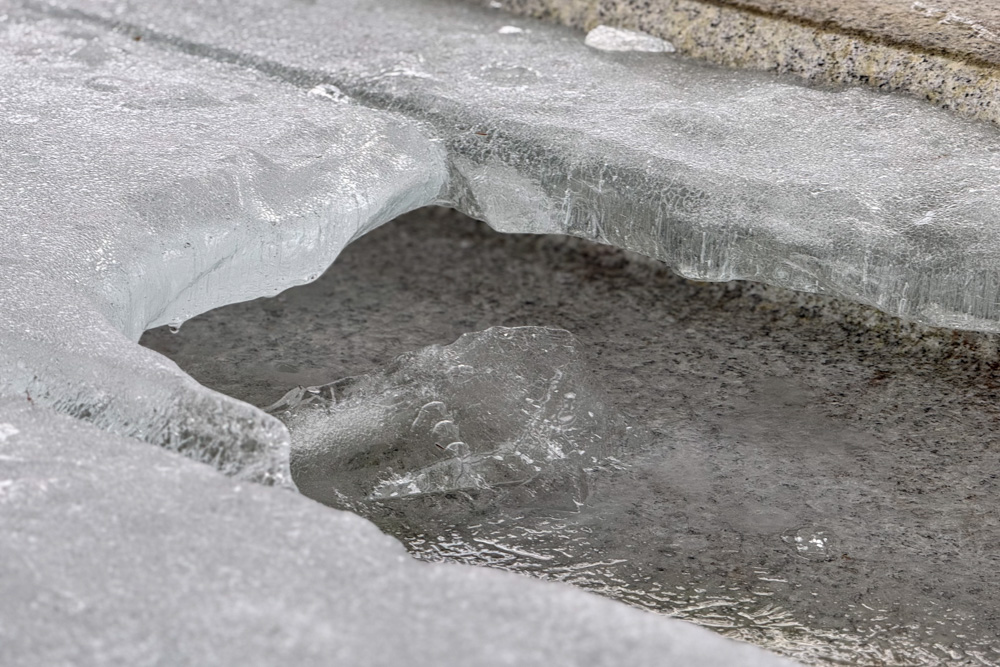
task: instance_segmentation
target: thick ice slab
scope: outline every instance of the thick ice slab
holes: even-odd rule
[[[324,508],[298,494],[225,479],[204,466],[138,442],[117,437],[23,401],[0,401],[0,650],[0,664],[11,667],[166,664],[173,665],[445,665],[789,665],[753,647],[725,640],[691,624],[667,621],[576,590],[482,569],[427,565],[411,560],[400,544],[357,516]]]
[[[174,48],[251,67],[298,85],[332,84],[368,106],[397,109],[433,124],[448,149],[452,183],[444,200],[504,231],[569,233],[617,245],[664,260],[686,276],[712,280],[749,279],[845,297],[933,325],[999,331],[1000,227],[994,215],[1000,192],[997,128],[964,121],[916,101],[857,89],[818,91],[766,75],[711,68],[672,55],[610,54],[587,48],[576,32],[525,21],[523,33],[500,32],[511,17],[441,0],[345,0],[289,4],[272,0],[161,3],[108,0],[60,0],[70,14],[121,27]]]
[[[129,435],[191,451],[229,471],[267,478],[281,466],[285,430],[272,419],[196,387],[169,364],[129,345],[145,327],[181,321],[215,305],[269,293],[316,276],[351,238],[403,211],[436,200],[460,208],[504,231],[563,232],[625,247],[666,261],[686,276],[712,280],[746,278],[847,297],[932,324],[1000,331],[1000,228],[993,213],[1000,196],[997,132],[908,100],[866,92],[807,89],[769,76],[714,69],[665,54],[611,54],[588,48],[579,33],[523,21],[521,33],[509,30],[510,17],[436,0],[341,0],[320,3],[236,2],[121,3],[110,0],[67,0],[58,4],[10,2],[3,23],[4,188],[0,205],[3,310],[0,394],[25,395]]]
[[[191,452],[227,471],[258,477],[280,474],[287,435],[279,423],[255,410],[198,386],[168,361],[133,344],[142,331],[154,324],[177,323],[212,307],[277,291],[317,277],[353,237],[437,196],[446,176],[437,146],[412,123],[392,115],[330,100],[266,78],[254,71],[158,49],[101,28],[13,11],[0,22],[0,124],[0,182],[0,394],[30,398],[116,431]]]

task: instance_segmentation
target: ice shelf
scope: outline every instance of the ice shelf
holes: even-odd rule
[[[287,435],[277,421],[241,403],[200,387],[170,362],[134,344],[143,330],[154,324],[176,323],[216,306],[268,294],[317,277],[352,238],[436,197],[447,177],[440,147],[412,122],[381,111],[335,103],[246,69],[160,49],[91,25],[11,11],[0,24],[0,108],[2,169],[0,199],[0,394],[30,399],[121,433],[188,452],[228,472],[260,479],[283,477]]]
[[[586,47],[582,33],[520,19],[521,33],[502,32],[511,16],[443,0],[344,0],[289,4],[272,0],[161,3],[108,0],[59,0],[47,11],[136,34],[163,47],[252,69],[306,90],[330,84],[360,105],[395,111],[423,121],[447,153],[450,178],[441,199],[502,231],[567,233],[619,246],[665,261],[686,276],[703,280],[747,279],[840,296],[933,325],[1000,332],[1000,226],[993,211],[1000,198],[1000,135],[996,127],[964,120],[915,100],[861,89],[817,89],[771,75],[712,67],[671,54],[607,53]]]
[[[3,529],[21,542],[5,541],[4,599],[26,602],[2,607],[4,664],[36,664],[45,622],[89,638],[91,664],[113,661],[103,650],[129,629],[78,614],[103,602],[102,593],[82,589],[92,578],[86,568],[69,571],[61,517],[85,508],[94,523],[74,524],[73,547],[101,562],[114,562],[96,535],[149,514],[127,512],[134,497],[174,483],[170,472],[127,489],[94,482],[108,468],[45,477],[6,470],[48,449],[78,464],[87,454],[73,446],[126,441],[53,414],[74,416],[106,431],[165,446],[243,478],[287,484],[288,432],[276,418],[198,385],[169,361],[134,344],[146,327],[182,322],[214,306],[277,292],[317,277],[352,239],[401,213],[433,202],[451,205],[508,232],[561,232],[619,246],[666,261],[683,275],[709,280],[751,279],[848,298],[931,324],[1000,332],[1000,227],[993,218],[1000,194],[997,132],[910,100],[863,91],[811,89],[770,76],[717,69],[667,54],[604,52],[587,47],[580,33],[435,0],[145,2],[0,0],[0,399],[3,502],[55,489],[40,524],[29,517],[36,504],[5,506]],[[645,628],[619,641],[650,664],[665,653],[654,634],[676,626],[594,607],[596,620],[580,627]],[[702,663],[678,654],[682,664],[751,664],[768,656],[699,634],[688,648],[679,634],[671,646],[694,650]],[[490,597],[490,589],[473,589],[457,600],[437,591],[423,618],[466,618],[465,607]],[[170,577],[150,583],[148,595],[121,601],[108,612],[123,624],[174,591]],[[7,621],[40,598],[72,617]],[[135,450],[120,473],[159,467],[158,452]],[[130,590],[146,564],[129,561],[117,592]],[[184,644],[199,659],[232,641]],[[216,561],[220,580],[254,571]],[[466,639],[459,625],[430,622],[439,634]],[[536,623],[517,603],[515,630]],[[531,647],[518,643],[507,661],[523,663]],[[378,544],[359,548],[357,558],[381,558]],[[311,639],[319,656],[339,642]],[[271,628],[239,617],[234,628]],[[111,498],[114,511],[103,515],[97,498]],[[551,598],[540,592],[531,602],[544,610]],[[261,532],[284,525],[278,512]],[[168,616],[185,604],[156,606]],[[251,604],[247,617],[266,618]],[[284,629],[309,634],[304,623]]]

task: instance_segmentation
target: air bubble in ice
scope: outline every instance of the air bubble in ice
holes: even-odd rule
[[[812,526],[786,532],[781,537],[782,541],[792,547],[797,555],[807,559],[820,561],[832,559],[836,554],[837,546],[836,536],[827,528]]]
[[[311,88],[308,92],[309,95],[332,101],[341,104],[350,104],[351,98],[340,90],[337,86],[330,84],[322,84]]]

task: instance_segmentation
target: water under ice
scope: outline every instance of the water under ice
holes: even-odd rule
[[[996,128],[962,120],[917,101],[863,90],[811,89],[767,74],[723,70],[667,54],[604,53],[586,46],[582,36],[563,28],[517,20],[520,33],[509,31],[511,17],[480,8],[436,0],[342,0],[327,3],[74,0],[6,2],[0,50],[4,120],[0,243],[4,280],[0,281],[0,393],[39,401],[118,432],[188,451],[228,471],[278,477],[287,433],[277,420],[198,386],[169,363],[132,345],[144,328],[163,323],[178,325],[198,312],[314,279],[353,238],[404,211],[436,201],[457,207],[503,231],[566,233],[628,248],[664,261],[686,276],[710,280],[744,278],[841,296],[931,324],[998,331],[1000,159]]]
[[[629,425],[606,404],[601,392],[590,380],[577,341],[568,331],[542,327],[494,328],[464,335],[450,345],[429,347],[399,356],[384,368],[322,386],[294,389],[270,409],[286,423],[293,435],[290,471],[300,492],[334,506],[364,510],[365,501],[388,501],[432,494],[460,494],[464,499],[517,506],[574,511],[587,499],[586,470],[611,463],[625,452],[636,452],[643,440],[642,430]]]

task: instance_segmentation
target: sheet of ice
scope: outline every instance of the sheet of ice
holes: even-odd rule
[[[294,666],[367,665],[627,665],[757,666],[790,664],[751,646],[726,640],[691,624],[658,618],[568,587],[548,585],[517,576],[468,567],[430,566],[411,560],[399,543],[359,517],[325,508],[297,494],[232,480],[174,454],[102,431],[26,401],[0,400],[0,424],[7,424],[0,450],[0,663],[5,667],[143,665]]]
[[[621,246],[667,261],[686,276],[712,280],[746,278],[839,295],[934,324],[1000,331],[1000,229],[994,214],[1000,191],[997,131],[905,99],[859,90],[816,90],[761,74],[720,70],[665,54],[600,53],[567,29],[537,24],[520,34],[500,34],[509,17],[441,0],[340,0],[291,4],[274,0],[157,3],[110,0],[13,1],[3,13],[1,108],[4,114],[0,252],[5,280],[0,281],[0,394],[28,397],[122,433],[194,453],[228,471],[268,478],[280,464],[287,434],[277,420],[198,387],[165,360],[130,345],[145,327],[182,321],[215,305],[274,292],[316,276],[353,237],[403,211],[435,200],[455,206],[504,231],[567,233]]]
[[[491,503],[502,502],[520,507],[543,507],[574,511],[586,498],[585,471],[640,446],[643,435],[606,404],[600,389],[591,383],[576,339],[568,331],[543,327],[494,328],[464,335],[450,345],[429,347],[401,355],[386,366],[363,376],[348,378],[327,385],[293,390],[271,409],[292,431],[291,473],[300,492],[337,507],[357,507],[360,501],[386,501],[430,494],[485,495]]]
[[[768,74],[720,69],[666,54],[608,53],[585,47],[581,34],[537,23],[525,35],[499,35],[510,16],[447,0],[338,0],[291,4],[274,0],[163,3],[114,0],[56,0],[66,13],[134,32],[170,48],[245,65],[292,83],[330,82],[364,105],[401,111],[435,126],[449,154],[450,188],[443,200],[503,231],[568,233],[616,245],[664,260],[686,276],[707,280],[750,279],[840,296],[934,325],[1000,331],[1000,226],[995,213],[1000,196],[1000,135],[995,127],[971,123],[915,100],[858,89],[811,89]]]

